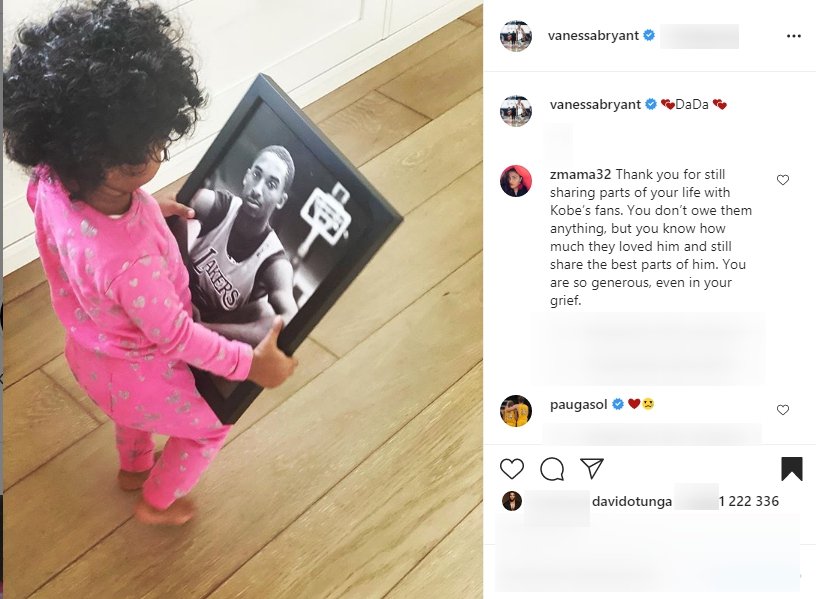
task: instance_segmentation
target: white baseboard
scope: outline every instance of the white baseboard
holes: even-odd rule
[[[482,4],[482,0],[457,0],[447,4],[416,22],[393,33],[376,44],[351,57],[323,74],[291,91],[290,95],[299,106],[306,106],[396,54],[471,10]]]
[[[482,0],[454,0],[414,23],[392,34],[373,45],[347,59],[329,70],[289,91],[290,95],[298,105],[305,106],[325,95],[442,27],[472,9],[482,4]],[[147,191],[153,192],[190,173],[203,155],[218,132],[199,138],[189,145],[175,158],[164,165],[155,179],[146,186]],[[38,254],[34,239],[32,220],[24,225],[23,236],[3,248],[3,277],[37,259]],[[3,207],[4,218],[8,218],[21,208],[28,212],[28,206],[15,206],[19,203],[25,203],[25,197],[19,197]],[[249,81],[237,87],[243,89],[249,87]]]
[[[28,235],[8,246],[3,248],[3,276],[5,276],[39,258],[33,232]]]

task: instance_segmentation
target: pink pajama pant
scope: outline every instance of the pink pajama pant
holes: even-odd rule
[[[150,505],[163,510],[191,490],[222,446],[231,427],[220,422],[195,387],[193,375],[185,363],[171,361],[158,355],[150,359],[121,360],[96,354],[73,343],[69,338],[66,347],[66,358],[76,379],[90,397],[116,424],[116,444],[122,471],[139,472],[153,468],[143,488],[143,497]],[[154,451],[153,432],[170,436],[161,455],[154,468]]]

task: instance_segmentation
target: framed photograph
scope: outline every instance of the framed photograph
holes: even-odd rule
[[[259,75],[178,194],[178,201],[196,209],[196,218],[185,222],[175,217],[170,223],[187,266],[196,320],[227,337],[257,345],[267,333],[276,314],[286,321],[278,345],[288,356],[293,353],[403,219],[268,76]],[[235,422],[262,390],[252,382],[235,383],[193,368],[198,389],[224,424]]]

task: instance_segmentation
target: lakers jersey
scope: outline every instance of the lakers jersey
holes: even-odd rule
[[[227,254],[227,246],[234,222],[242,203],[239,197],[232,195],[226,217],[214,228],[196,240],[190,252],[190,277],[193,302],[203,314],[229,312],[240,308],[253,298],[253,291],[258,270],[265,261],[276,254],[285,257],[284,249],[275,232],[271,230],[258,248],[245,260],[238,262]]]
[[[520,427],[524,425],[528,422],[529,414],[529,409],[527,405],[522,402],[516,405],[518,413],[517,421],[516,426]]]

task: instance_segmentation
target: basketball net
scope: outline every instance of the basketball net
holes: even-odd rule
[[[307,201],[300,210],[300,217],[310,225],[311,229],[307,237],[298,247],[297,254],[301,261],[305,258],[316,238],[321,237],[332,246],[336,245],[340,238],[348,238],[348,228],[351,222],[351,216],[344,207],[351,195],[339,181],[334,187],[331,194],[327,193],[319,188],[315,188]]]

